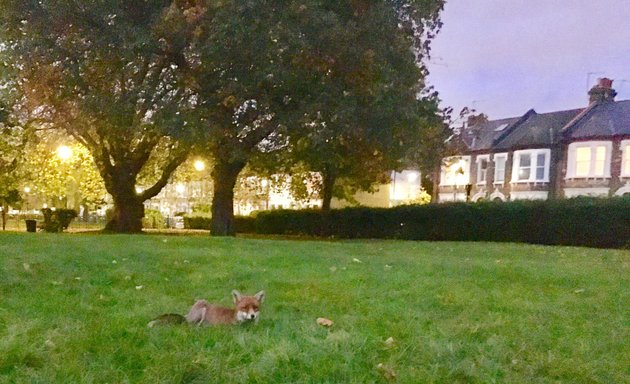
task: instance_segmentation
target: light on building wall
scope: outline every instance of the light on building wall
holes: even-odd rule
[[[177,184],[175,187],[176,192],[182,194],[184,193],[186,189],[184,184]]]
[[[200,171],[201,171],[205,170],[206,166],[205,162],[202,160],[197,160],[194,162],[194,166],[195,170]]]
[[[407,176],[408,182],[411,183],[415,182],[418,178],[419,176],[417,172],[410,172]]]
[[[143,191],[143,189],[142,188],[137,186],[136,188],[135,186],[135,190],[137,194],[141,194]]]
[[[31,192],[31,188],[29,187],[24,187],[24,191],[25,193],[29,193]]]
[[[56,152],[58,157],[62,160],[67,160],[71,158],[73,154],[72,149],[66,145],[62,145],[58,147]]]
[[[264,178],[261,182],[262,187],[265,188],[268,186],[268,181],[265,179]]]

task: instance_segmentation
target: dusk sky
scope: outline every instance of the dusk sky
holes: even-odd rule
[[[531,107],[539,113],[583,107],[587,105],[587,77],[589,72],[599,72],[590,75],[589,89],[599,77],[608,77],[614,80],[613,86],[618,92],[617,100],[630,99],[630,0],[448,0],[443,13],[444,27],[433,43],[429,81],[440,93],[444,106],[452,105],[457,113],[463,106],[473,106],[493,119],[523,115]]]

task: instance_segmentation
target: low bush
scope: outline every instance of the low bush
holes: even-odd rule
[[[145,215],[142,220],[143,228],[162,229],[166,228],[165,219],[161,212],[157,210],[147,209],[145,211]]]
[[[44,217],[44,222],[41,228],[46,232],[61,232],[69,227],[72,220],[77,217],[77,212],[72,209],[58,209],[54,210],[47,208],[41,210]]]
[[[630,199],[619,198],[607,199],[578,198],[552,201],[531,201],[467,203],[452,203],[435,205],[403,206],[392,208],[349,208],[327,212],[289,210],[262,212],[255,219],[255,231],[261,234],[293,234],[345,238],[381,238],[436,241],[444,240],[455,241],[493,241],[619,248],[630,244]]]

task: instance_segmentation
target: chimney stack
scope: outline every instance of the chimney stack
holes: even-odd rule
[[[589,102],[590,104],[598,102],[612,102],[617,94],[617,92],[612,88],[612,84],[613,80],[606,78],[599,78],[597,84],[591,88],[592,89],[588,92],[589,98]]]

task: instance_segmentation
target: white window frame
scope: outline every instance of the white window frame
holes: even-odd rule
[[[551,149],[545,148],[543,149],[536,149],[520,150],[514,151],[512,169],[512,183],[549,183],[550,157]],[[530,166],[530,174],[528,179],[524,180],[519,180],[518,176],[520,165],[520,161],[521,155],[529,154],[531,159]],[[543,179],[536,179],[537,170],[538,166],[537,162],[539,153],[545,155],[545,165]]]
[[[480,155],[476,156],[477,172],[476,176],[477,180],[476,184],[479,185],[487,185],[488,181],[488,171],[490,163],[490,156],[491,155],[488,154],[484,155]],[[486,173],[485,178],[484,180],[480,180],[479,175],[480,177],[481,165],[481,160],[485,160],[486,162],[486,167],[485,171]]]
[[[506,180],[505,176],[507,167],[508,155],[508,153],[497,153],[493,155],[494,169],[494,179],[493,184],[498,185],[504,185]],[[504,161],[503,172],[502,177],[503,175],[503,180],[501,181],[497,181],[498,170],[497,163],[497,159],[503,159]]]
[[[440,182],[440,186],[462,186],[466,185],[470,183],[470,178],[471,156],[452,156],[443,159],[443,162],[441,167]],[[460,176],[461,178],[460,180],[456,180],[456,176],[452,181],[445,180],[445,177],[448,173],[446,164],[453,164],[463,162],[464,164],[462,165],[464,173]]]
[[[611,178],[611,167],[612,145],[612,141],[585,141],[583,142],[576,142],[569,144],[568,148],[567,163],[567,174],[566,179],[606,178]],[[589,173],[584,176],[576,176],[577,166],[577,148],[591,148],[591,156]],[[595,175],[595,147],[604,146],[606,150],[604,162],[604,171],[603,175]]]
[[[630,177],[630,167],[625,166],[630,164],[630,140],[622,140],[620,144],[620,149],[622,154],[621,157],[621,172],[620,177]]]

